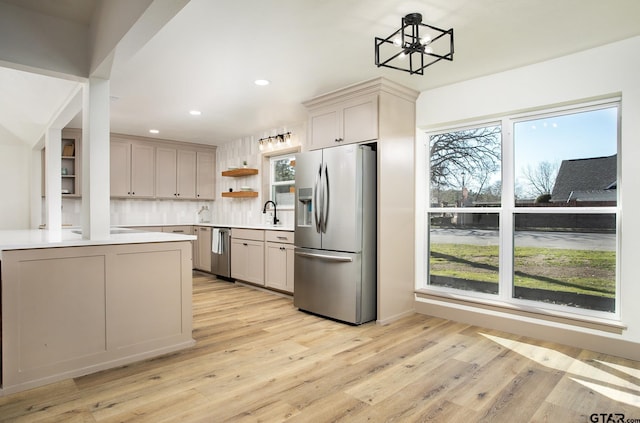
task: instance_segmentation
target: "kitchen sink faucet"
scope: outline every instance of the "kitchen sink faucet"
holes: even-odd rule
[[[273,221],[273,225],[276,225],[279,221],[279,219],[277,217],[277,209],[276,204],[274,201],[270,200],[265,202],[262,213],[265,214],[266,214],[267,210],[267,206],[270,202],[273,206],[274,212]]]

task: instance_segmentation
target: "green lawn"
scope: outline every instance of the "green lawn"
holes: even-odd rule
[[[514,260],[515,286],[548,290],[572,292],[614,298],[615,294],[615,252],[525,247],[516,247]],[[475,281],[498,283],[499,250],[497,246],[484,246],[461,244],[432,244],[431,249],[430,262],[431,274]]]

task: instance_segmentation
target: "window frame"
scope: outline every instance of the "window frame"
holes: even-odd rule
[[[416,242],[416,293],[434,296],[450,301],[489,306],[517,312],[528,312],[579,319],[605,321],[619,323],[621,318],[620,311],[621,288],[620,273],[622,216],[621,209],[622,186],[621,177],[621,97],[609,97],[602,100],[577,102],[569,105],[544,107],[517,113],[506,113],[499,118],[481,119],[460,124],[434,127],[421,131],[416,147],[418,169],[422,170],[416,180],[416,226],[420,240]],[[603,109],[617,107],[617,189],[616,206],[578,207],[532,207],[516,206],[515,193],[514,124],[526,121]],[[606,312],[541,302],[532,300],[513,298],[514,245],[513,236],[516,231],[514,226],[516,214],[614,214],[616,221],[615,312]],[[475,207],[467,208],[445,207],[432,207],[431,196],[429,136],[492,125],[502,125],[501,169],[502,193],[500,207]],[[451,288],[429,284],[430,266],[430,213],[497,213],[499,221],[499,284],[498,294],[488,294]]]
[[[291,161],[295,161],[296,152],[292,152],[284,153],[282,154],[277,154],[269,156],[269,200],[276,202],[277,206],[279,210],[293,210],[295,207],[295,202],[289,205],[283,205],[277,203],[274,197],[274,188],[277,186],[295,186],[295,178],[290,181],[275,181],[275,163],[280,160],[290,158]]]

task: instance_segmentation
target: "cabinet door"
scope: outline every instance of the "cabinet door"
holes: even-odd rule
[[[155,194],[155,147],[151,145],[133,143],[131,146],[131,195],[137,197],[143,197],[152,198]]]
[[[293,255],[294,247],[289,244],[272,243],[268,242],[265,246],[265,285],[270,287],[289,292],[293,292]],[[290,260],[291,265],[288,264]]]
[[[197,268],[204,271],[211,272],[211,256],[212,234],[212,227],[199,227],[197,232],[198,240],[198,261],[197,259],[198,264]]]
[[[310,149],[316,149],[330,147],[341,144],[356,143],[378,139],[378,98],[377,94],[364,95],[322,108],[318,108],[310,113],[309,120],[309,127]]]
[[[242,280],[247,280],[248,260],[248,245],[245,240],[231,238],[231,274],[232,278]]]
[[[343,143],[355,143],[378,139],[378,95],[368,95],[351,100],[344,103],[342,111],[342,133]]]
[[[197,155],[196,172],[197,170],[196,183],[196,198],[204,200],[211,200],[215,199],[215,153],[197,151]]]
[[[232,239],[231,244],[231,274],[233,278],[244,281],[250,282],[264,286],[264,242],[242,239]]]
[[[169,148],[160,147],[156,148],[155,182],[156,196],[159,198],[176,198],[177,190],[176,182],[177,180],[177,150]]]
[[[339,117],[340,111],[335,108],[317,110],[309,115],[309,125],[310,149],[317,149],[334,146],[340,137],[340,126]]]
[[[196,152],[187,150],[177,150],[177,197],[180,199],[196,199]]]
[[[114,141],[112,140],[110,144],[110,195],[114,197],[125,197],[130,195],[131,167],[131,146],[129,142]]]
[[[247,281],[262,285],[265,283],[264,274],[264,242],[256,241],[246,241],[248,252]]]

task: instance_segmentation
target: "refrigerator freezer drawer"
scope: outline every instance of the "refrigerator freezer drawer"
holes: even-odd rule
[[[371,305],[363,305],[362,301],[367,299],[362,295],[361,264],[361,253],[340,253],[328,251],[296,248],[294,263],[294,305],[300,309],[324,316],[351,323],[358,324],[373,320],[376,316],[363,315],[363,310],[372,309]]]

